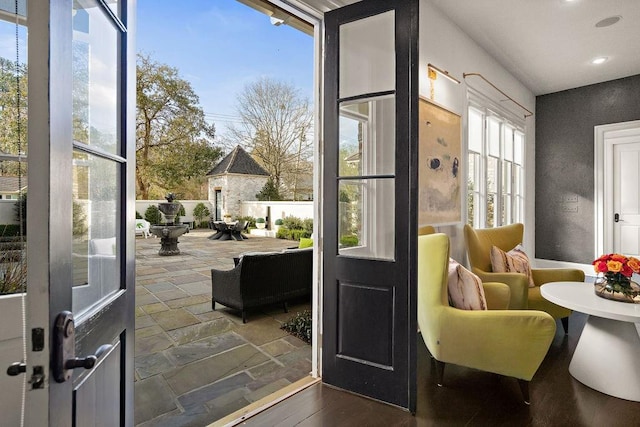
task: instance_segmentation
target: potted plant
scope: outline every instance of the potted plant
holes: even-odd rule
[[[264,229],[266,225],[265,223],[265,219],[261,217],[257,218],[256,219],[256,227],[259,229]]]
[[[223,216],[223,218],[224,222],[229,223],[232,221],[232,217],[230,213],[225,213]]]
[[[283,224],[283,220],[279,218],[275,220],[274,225],[274,231],[275,229],[276,233]]]

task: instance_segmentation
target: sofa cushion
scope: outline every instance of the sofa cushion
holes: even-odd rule
[[[449,260],[448,279],[448,296],[450,305],[458,309],[471,310],[487,310],[487,306],[482,282],[479,277],[465,268],[456,261],[450,258]]]
[[[522,245],[520,244],[508,252],[506,252],[496,246],[492,246],[490,255],[493,272],[515,272],[524,274],[528,277],[529,283],[529,287],[535,287],[535,284],[533,280],[529,258],[524,251]]]

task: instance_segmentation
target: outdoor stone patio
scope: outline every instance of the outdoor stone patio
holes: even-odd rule
[[[208,424],[309,375],[311,368],[311,347],[280,329],[281,324],[299,311],[310,309],[309,300],[291,306],[289,313],[284,313],[281,305],[248,312],[248,322],[243,324],[239,312],[218,306],[212,312],[210,268],[233,269],[233,256],[250,251],[278,250],[293,246],[295,242],[255,236],[243,241],[228,241],[208,240],[211,230],[193,230],[179,238],[180,255],[165,257],[158,256],[160,245],[158,238],[136,238],[135,423],[139,426],[200,426]]]

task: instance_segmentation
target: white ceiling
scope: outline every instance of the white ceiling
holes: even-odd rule
[[[536,95],[544,94],[634,75],[640,74],[640,0],[429,0]],[[302,0],[322,12],[353,3],[358,0]],[[596,28],[595,24],[602,19],[616,15],[623,16],[618,23],[610,27]],[[608,61],[598,66],[593,65],[590,61],[597,56],[608,56]]]

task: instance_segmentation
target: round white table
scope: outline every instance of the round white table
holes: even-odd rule
[[[577,345],[569,367],[570,374],[580,382],[605,394],[633,401],[640,401],[640,323],[640,304],[626,303],[608,300],[595,295],[593,283],[571,282],[553,282],[541,286],[541,293],[544,298],[558,305],[589,315]]]

